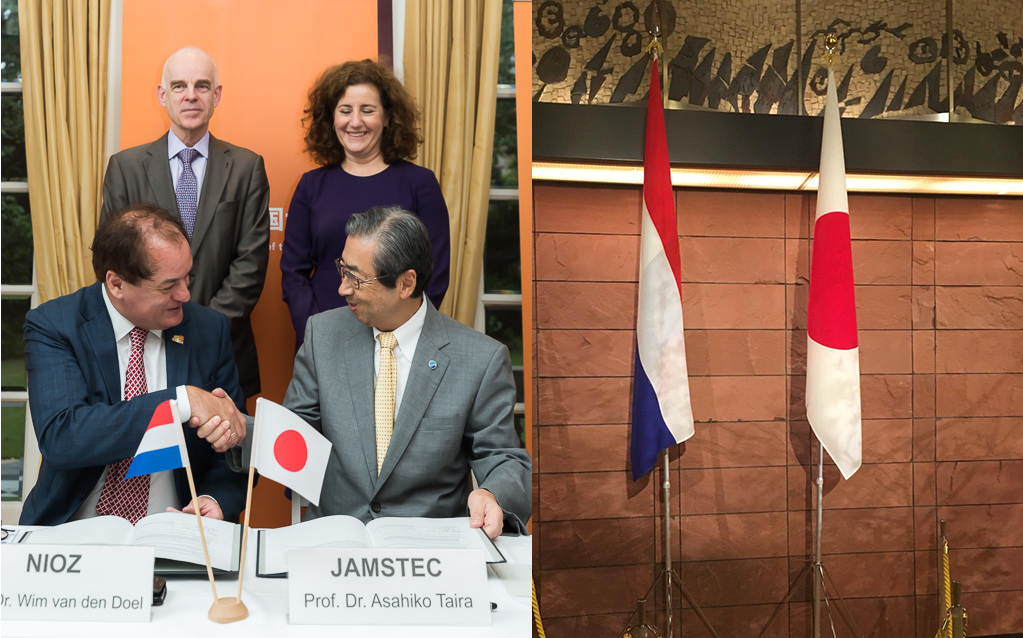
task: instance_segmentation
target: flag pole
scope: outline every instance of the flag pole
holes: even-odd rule
[[[824,448],[818,439],[818,450],[819,454],[818,471],[816,482],[816,519],[815,558],[813,570],[813,585],[814,589],[813,602],[813,638],[821,638],[821,603],[823,583],[822,542],[823,496],[823,485]]]
[[[814,562],[812,568],[813,598],[813,638],[821,638],[822,611],[821,607],[822,601],[828,605],[829,619],[834,633],[834,620],[830,610],[830,599],[825,584],[826,573],[822,558],[824,467],[825,446],[818,432],[814,430],[818,443],[818,463],[816,483],[816,526]],[[825,63],[828,69],[829,95],[833,88],[834,76],[832,72],[835,54],[838,44],[837,34],[832,31],[825,34]],[[847,611],[843,600],[832,580],[832,586],[837,602],[836,607],[856,637],[863,636]],[[838,103],[829,102],[824,109],[828,111]],[[832,114],[837,117],[838,113]]]
[[[255,424],[253,430],[253,446],[250,452],[250,466],[248,480],[242,543],[239,561],[238,593],[236,597],[216,598],[208,613],[209,620],[220,623],[230,623],[245,619],[250,614],[241,599],[245,562],[245,556],[251,506],[251,501],[254,473],[254,467],[252,460],[255,454]],[[259,412],[258,401],[257,403],[257,417]]]
[[[678,587],[683,598],[690,604],[697,616],[713,638],[720,638],[695,599],[691,596],[685,587],[680,574],[673,569],[673,555],[671,541],[671,509],[670,448],[665,448],[662,452],[663,474],[662,497],[662,511],[664,518],[663,534],[664,540],[664,574],[666,625],[666,636],[673,638],[674,613],[673,596],[674,586]],[[655,62],[660,62],[664,49],[660,41],[662,33],[661,22],[663,16],[662,7],[663,0],[655,0],[654,4],[655,18],[651,34],[653,39],[648,48]],[[668,65],[661,65],[659,69],[661,73],[660,92],[662,108],[666,108],[669,102],[668,89]],[[679,636],[683,631],[682,618],[680,613],[679,620]]]
[[[671,486],[670,481],[670,462],[668,448],[662,451],[663,464],[662,509],[664,516],[663,540],[664,544],[664,578],[666,613],[666,634],[669,638],[673,636],[673,577],[670,522],[671,518],[670,501]],[[650,52],[654,61],[660,61],[660,55],[663,49],[659,39],[661,32],[661,22],[660,3],[655,3],[654,7],[656,18],[653,27],[652,41],[650,45]],[[667,93],[664,88],[667,83],[667,65],[661,65],[661,97],[662,107],[667,107]]]
[[[637,310],[636,373],[633,387],[632,424],[630,451],[633,482],[656,473],[658,455],[663,455],[662,501],[663,531],[663,567],[656,567],[653,581],[629,622],[638,614],[641,627],[628,626],[620,635],[647,635],[651,628],[643,620],[642,610],[646,600],[664,577],[665,617],[668,637],[675,638],[673,593],[675,586],[713,638],[720,637],[684,585],[680,576],[673,570],[670,449],[692,436],[694,428],[689,393],[682,328],[680,256],[677,240],[677,217],[671,182],[664,113],[665,95],[662,90],[658,62],[664,52],[660,39],[665,32],[661,27],[665,0],[652,0],[655,17],[648,31],[653,38],[646,50],[649,61],[652,57],[644,152],[644,176],[639,304]],[[650,374],[644,370],[644,352],[653,357],[648,362]],[[658,360],[657,352],[667,354],[670,365]],[[647,270],[652,279],[644,281]],[[651,324],[653,316],[662,320]]]
[[[218,598],[213,574],[202,522],[202,518],[190,465],[186,465],[185,468],[192,499],[193,506],[197,520],[200,537],[205,559],[205,563],[208,576],[210,583],[214,601],[216,602]]]
[[[245,516],[243,526],[243,536],[239,569],[239,578],[237,600],[241,603],[242,589],[242,584],[244,572],[247,542],[251,505],[251,500],[254,477],[254,467],[250,459],[250,464],[247,491]]]
[[[806,394],[807,417],[818,444],[817,476],[812,482],[816,487],[816,527],[813,559],[806,562],[792,582],[787,592],[757,637],[764,638],[773,622],[808,575],[812,578],[812,637],[822,638],[822,602],[827,606],[832,634],[836,632],[831,600],[856,638],[863,636],[850,614],[823,562],[822,542],[823,532],[824,457],[826,451],[831,454],[842,475],[847,479],[862,465],[858,347],[856,331],[847,195],[837,95],[832,67],[839,40],[834,30],[824,36],[825,60],[828,82],[822,136],[821,162],[811,268],[811,284],[808,308]],[[813,472],[811,451],[809,473]],[[823,273],[823,285],[817,279]],[[825,440],[835,447],[826,447]]]
[[[673,636],[672,630],[673,618],[672,589],[672,578],[673,574],[672,563],[672,555],[670,541],[670,521],[671,517],[670,506],[670,487],[669,458],[668,448],[662,452],[663,458],[663,471],[664,475],[663,486],[663,499],[662,508],[664,516],[664,540],[665,584],[667,631],[666,635],[670,638]],[[681,634],[681,617],[679,622]]]
[[[237,600],[241,602],[244,571],[251,506],[251,500],[254,478],[256,451],[255,447],[257,442],[256,431],[259,421],[260,405],[257,400],[256,415],[252,435],[252,444],[250,450],[250,459],[246,501],[246,506],[243,524],[243,536],[239,572],[239,578]]]

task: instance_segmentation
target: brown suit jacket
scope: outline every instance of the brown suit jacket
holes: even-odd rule
[[[219,311],[229,319],[233,347],[243,393],[247,398],[260,392],[258,360],[250,319],[250,315],[259,298],[264,285],[269,253],[269,185],[262,157],[248,150],[217,139],[211,133],[207,164],[191,244],[193,267],[190,288],[192,301]],[[168,158],[168,133],[153,142],[124,150],[111,157],[104,180],[102,216],[131,203],[149,202],[178,215],[178,210]]]

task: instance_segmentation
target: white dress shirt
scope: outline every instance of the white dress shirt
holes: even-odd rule
[[[427,308],[426,309],[425,296],[421,298],[421,306],[413,316],[401,326],[393,331],[398,345],[393,348],[397,370],[395,405],[395,419],[398,416],[403,394],[410,371],[416,348],[424,326]],[[376,328],[373,328],[374,344],[374,388],[379,371],[381,349],[379,340],[377,336],[382,332]]]
[[[148,392],[167,389],[166,354],[161,330],[150,330],[147,336],[144,351],[144,365]],[[122,401],[131,347],[130,333],[136,327],[118,312],[109,299],[106,286],[101,285],[102,294],[113,328],[116,343]],[[163,512],[168,506],[180,509],[181,505],[174,482],[173,470],[150,474],[148,514]],[[69,520],[76,520],[98,516],[96,509],[108,473],[109,465],[103,472],[90,494]],[[177,386],[179,418],[186,420],[190,417],[190,407],[185,386]]]
[[[197,205],[200,200],[206,166],[209,155],[209,144],[210,134],[208,129],[204,136],[192,147],[200,153],[192,162],[191,166],[196,178],[197,194],[196,199]],[[176,155],[187,146],[171,130],[168,136],[168,156],[173,185],[175,190],[183,170],[184,162]]]

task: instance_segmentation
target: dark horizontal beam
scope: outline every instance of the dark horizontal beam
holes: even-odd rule
[[[842,123],[847,172],[854,173],[880,173],[993,177],[1023,177],[1023,126],[874,119],[843,118]],[[818,170],[822,117],[745,114],[689,110],[670,110],[665,113],[670,161],[675,166],[745,169]],[[636,164],[642,162],[645,113],[643,105],[627,106],[577,105],[533,103],[533,158],[537,161],[561,161]]]

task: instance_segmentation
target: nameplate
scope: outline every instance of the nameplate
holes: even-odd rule
[[[289,587],[289,619],[292,624],[418,625],[491,625],[490,604],[486,578],[486,566],[482,550],[398,549],[292,549],[288,551]]]
[[[154,551],[152,547],[128,546],[37,545],[2,545],[0,592],[4,620],[115,621],[150,622],[153,589]]]

